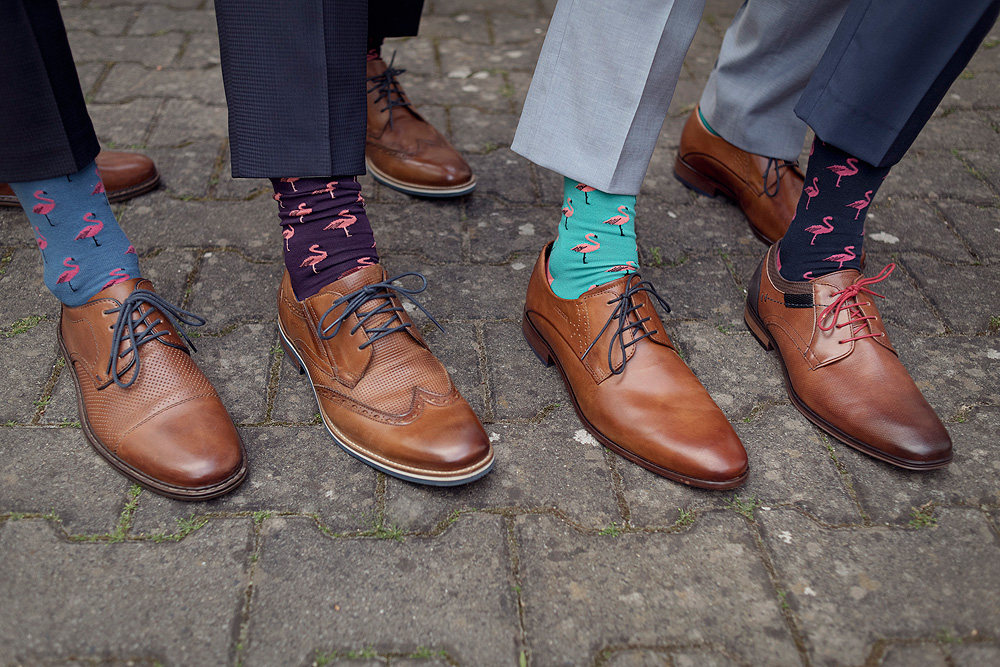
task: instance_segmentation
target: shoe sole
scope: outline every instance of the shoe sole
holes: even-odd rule
[[[700,172],[688,163],[678,154],[675,159],[674,176],[682,185],[699,194],[713,199],[721,196],[739,208],[738,198],[731,190],[722,183]],[[751,232],[760,241],[769,246],[775,242],[765,236],[744,214]]]
[[[910,461],[898,458],[859,440],[841,430],[812,411],[806,403],[798,396],[793,387],[779,347],[757,315],[748,304],[744,312],[744,322],[751,333],[765,351],[776,351],[779,360],[787,393],[792,403],[806,418],[823,431],[843,443],[874,458],[907,470],[922,471],[938,469],[946,466],[953,460],[951,455],[946,460],[927,463]]]
[[[522,332],[527,343],[539,360],[547,367],[556,366],[562,378],[577,416],[587,431],[597,439],[600,443],[626,459],[663,477],[694,487],[713,490],[728,490],[742,485],[748,477],[749,469],[743,473],[740,477],[722,482],[716,482],[694,478],[658,465],[639,456],[619,445],[603,434],[586,418],[579,405],[565,371],[557,356],[540,333],[531,322],[527,312],[524,312],[522,322]]]
[[[72,377],[76,395],[82,430],[86,439],[99,454],[128,479],[156,493],[173,499],[187,501],[199,501],[212,499],[226,494],[238,487],[247,477],[247,461],[243,443],[240,437],[240,448],[244,450],[243,463],[239,470],[226,480],[212,486],[190,489],[164,483],[143,473],[117,457],[100,439],[91,429],[85,406],[83,402],[81,389],[77,375],[73,369],[71,359],[60,331],[57,335],[59,346],[69,372]]]
[[[394,190],[413,196],[427,198],[449,198],[463,196],[473,192],[477,185],[476,177],[472,176],[466,183],[455,186],[445,187],[422,186],[404,182],[392,177],[375,167],[371,160],[366,155],[366,167],[376,181]]]
[[[362,453],[359,447],[353,446],[349,439],[344,436],[328,418],[324,411],[307,367],[289,340],[279,320],[280,342],[286,357],[301,375],[306,375],[316,400],[320,415],[330,436],[339,447],[356,459],[383,473],[408,482],[434,486],[457,486],[476,481],[491,471],[495,462],[495,456],[491,454],[489,460],[471,472],[447,477],[433,477],[420,475],[395,469]]]
[[[157,188],[160,183],[160,175],[157,171],[152,177],[137,184],[124,189],[113,191],[107,193],[109,203],[119,203],[128,199],[133,198],[151,191]],[[0,207],[20,207],[20,202],[16,196],[6,195],[0,195]]]

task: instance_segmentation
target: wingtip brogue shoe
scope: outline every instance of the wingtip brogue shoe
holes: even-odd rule
[[[162,495],[183,500],[202,500],[220,496],[236,488],[247,475],[247,462],[243,443],[217,392],[190,356],[187,345],[175,326],[177,319],[187,324],[204,324],[204,320],[170,305],[155,293],[147,279],[132,279],[103,290],[79,307],[62,306],[58,341],[76,387],[82,430],[93,447],[126,477]]]
[[[946,466],[952,459],[952,444],[949,434],[904,367],[891,344],[873,297],[880,296],[870,288],[890,275],[895,265],[888,265],[877,277],[865,278],[858,270],[847,269],[806,281],[787,281],[780,275],[775,260],[776,246],[771,246],[749,284],[745,320],[749,329],[766,350],[777,350],[788,394],[794,405],[819,428],[848,445],[881,460],[909,470],[928,470]]]

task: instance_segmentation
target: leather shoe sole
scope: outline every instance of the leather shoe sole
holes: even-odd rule
[[[366,167],[376,181],[390,188],[408,195],[429,198],[446,198],[463,196],[474,191],[477,185],[477,181],[474,175],[465,183],[452,186],[434,186],[418,185],[398,180],[378,169],[370,159],[366,157]]]

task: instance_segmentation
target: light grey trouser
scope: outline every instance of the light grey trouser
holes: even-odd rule
[[[637,195],[676,85],[683,60],[701,18],[705,0],[631,0],[626,3],[610,3],[599,0],[559,0],[547,33],[511,149],[543,167],[610,193]],[[814,0],[803,4],[780,0],[750,0],[741,7],[726,35],[718,62],[702,98],[707,121],[727,140],[744,150],[794,161],[802,148],[806,126],[793,112],[794,105],[821,57],[848,4],[847,0]]]
[[[700,102],[701,111],[712,128],[730,143],[748,152],[793,161],[798,159],[808,126],[794,114],[794,107],[827,47],[849,4],[849,0],[812,0],[802,3],[785,0],[748,0],[742,5],[725,35],[717,63],[702,94]]]

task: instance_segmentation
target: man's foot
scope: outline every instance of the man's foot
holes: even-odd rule
[[[375,180],[391,188],[410,195],[425,197],[455,197],[471,193],[476,188],[476,179],[466,161],[437,130],[413,109],[396,76],[405,71],[388,66],[380,57],[367,60],[368,93],[367,109],[366,165]]]
[[[687,121],[682,133],[674,170],[676,178],[687,187],[701,194],[711,197],[722,195],[733,201],[744,213],[755,236],[768,244],[773,244],[783,236],[795,214],[797,204],[803,188],[804,178],[797,164],[746,152],[729,143],[708,130],[699,118],[699,109],[695,108]]]
[[[109,151],[101,151],[96,160],[109,202],[115,203],[127,200],[156,189],[160,181],[160,175],[153,161],[148,157],[141,154]],[[0,206],[20,206],[18,199],[7,183],[0,183]]]
[[[337,444],[356,458],[387,474],[416,483],[445,486],[464,484],[485,475],[495,462],[491,443],[472,409],[456,389],[442,364],[433,356],[400,303],[400,297],[422,292],[392,285],[381,266],[375,264],[350,273],[300,302],[296,299],[286,271],[278,297],[278,319],[282,345],[289,360],[310,379],[324,423]]]
[[[579,418],[587,430],[604,445],[628,459],[664,477],[693,486],[710,489],[729,489],[744,483],[748,473],[747,456],[741,441],[701,383],[678,356],[655,310],[652,296],[661,301],[652,286],[633,273],[592,289],[577,299],[561,299],[553,293],[546,278],[549,244],[540,255],[529,282],[522,327],[528,343],[546,366],[557,364]]]
[[[890,343],[874,300],[876,293],[869,288],[888,277],[895,265],[891,265],[874,278],[864,278],[857,270],[847,269],[802,282],[785,281],[779,274],[772,245],[750,282],[745,313],[746,325],[767,351],[776,347],[784,374],[786,387],[793,404],[814,424],[840,441],[881,460],[912,471],[943,467],[952,460],[952,444],[948,433],[903,366]]]
[[[162,495],[183,500],[202,500],[223,495],[238,486],[247,475],[246,457],[242,441],[216,391],[191,358],[186,345],[175,325],[177,321],[200,326],[205,321],[173,306],[154,293],[150,281],[139,278],[112,285],[78,307],[63,306],[58,339],[76,388],[82,431],[96,450],[126,477]]]

